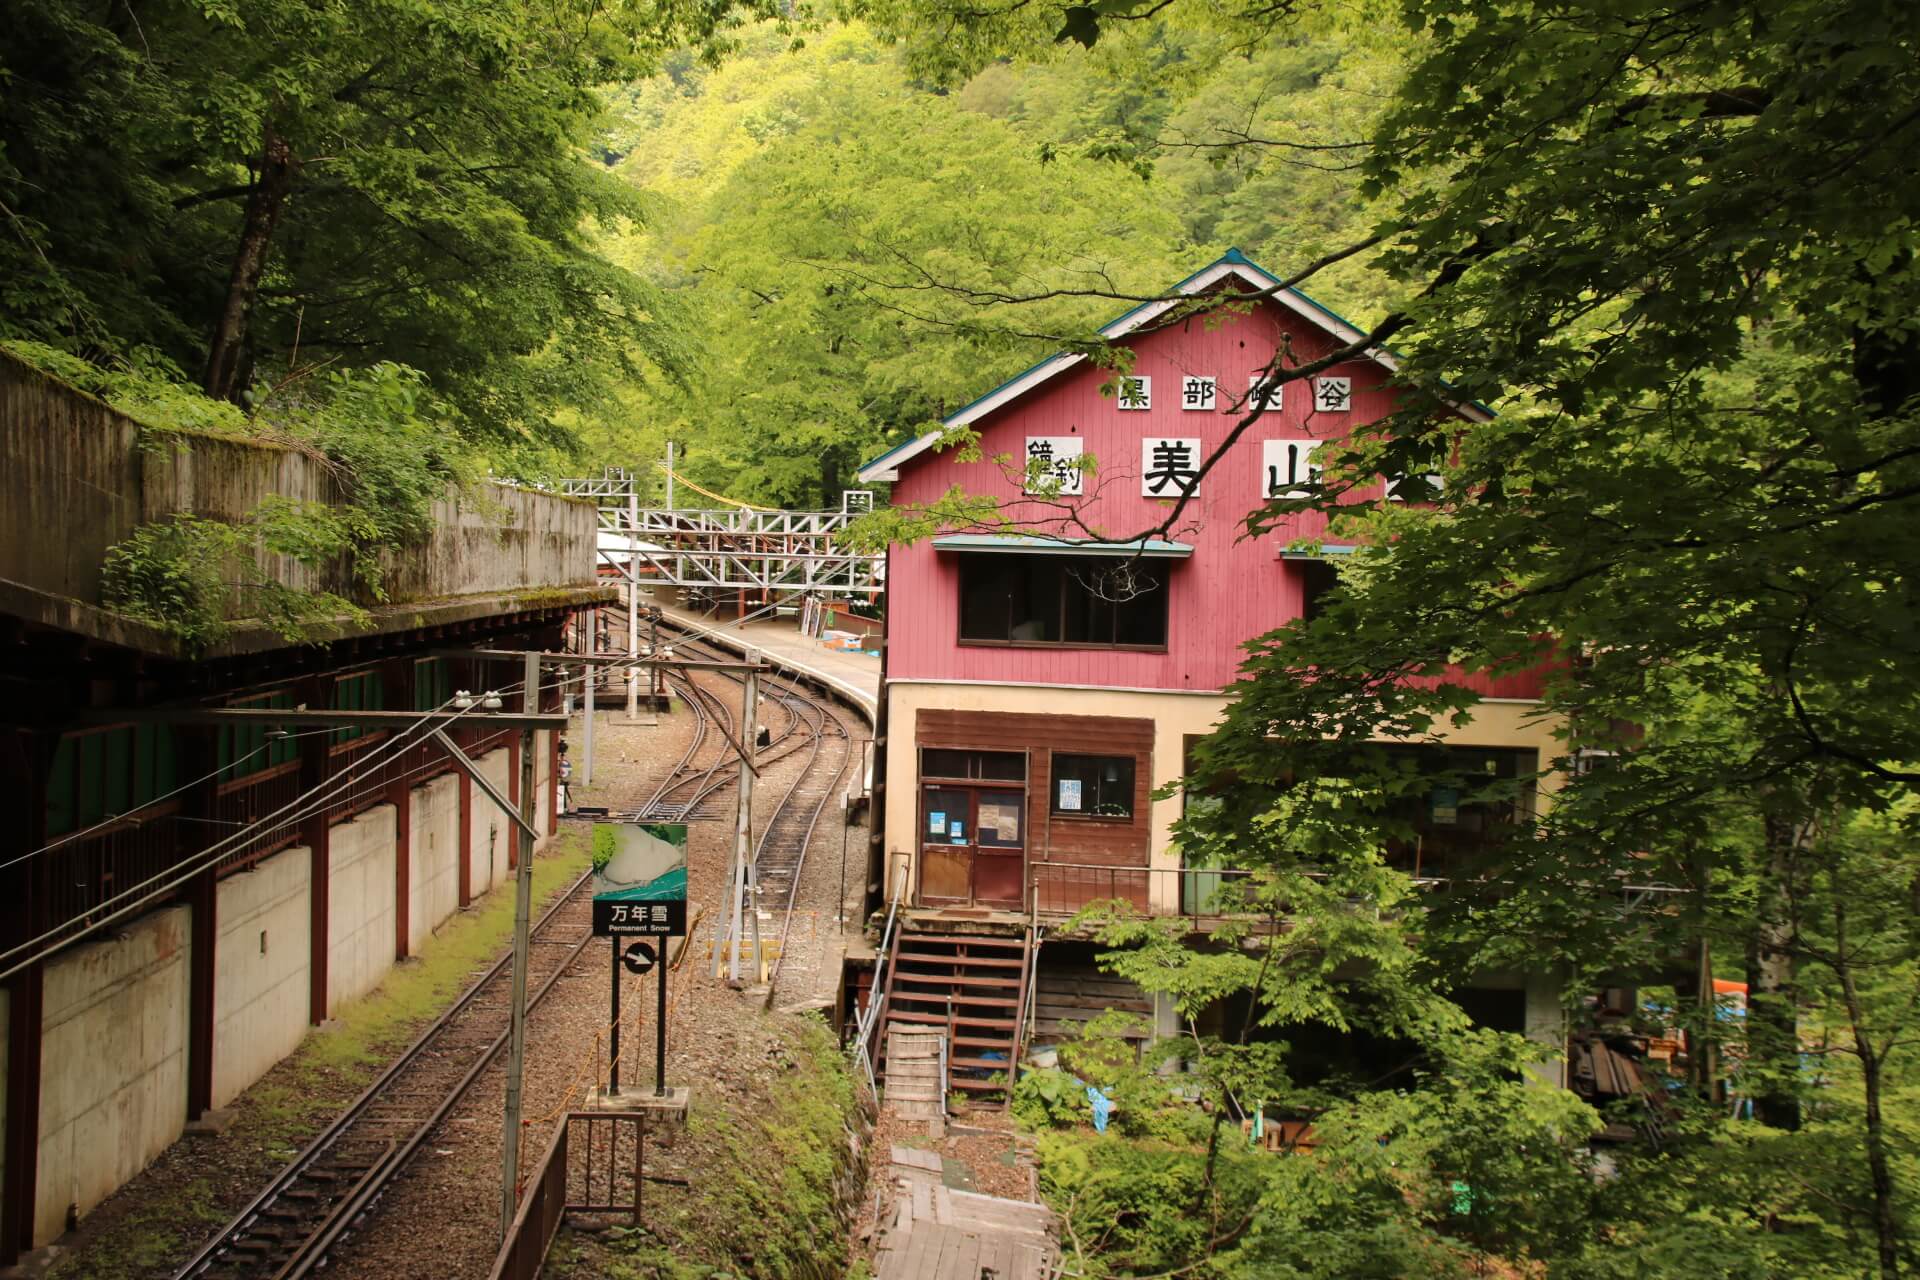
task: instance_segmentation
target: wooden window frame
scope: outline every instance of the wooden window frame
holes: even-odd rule
[[[1050,818],[1060,818],[1072,823],[1105,824],[1115,826],[1136,826],[1140,815],[1139,807],[1133,803],[1132,792],[1137,789],[1141,761],[1137,755],[1115,755],[1065,751],[1048,748],[1049,794],[1047,798],[1047,807]],[[1133,772],[1133,778],[1128,788],[1129,798],[1129,812],[1124,815],[1101,814],[1090,811],[1061,810],[1057,807],[1058,785],[1061,775],[1057,762],[1063,756],[1069,758],[1100,761],[1110,760],[1127,762]],[[1147,808],[1151,809],[1151,796]]]
[[[1156,644],[1140,644],[1092,641],[987,639],[971,638],[964,635],[965,576],[969,560],[983,557],[1016,560],[1041,558],[1032,553],[997,553],[962,552],[956,583],[955,643],[957,647],[978,648],[1158,653],[1169,652],[1173,618],[1170,604],[1171,574],[1163,574],[1161,581],[1165,611],[1162,641]],[[1057,622],[1062,633],[1065,628],[1066,593],[1060,595]],[[1100,559],[1105,557],[1066,557],[1047,557],[1074,560]]]

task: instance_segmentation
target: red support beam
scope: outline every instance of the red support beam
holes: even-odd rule
[[[215,988],[218,931],[217,920],[217,872],[211,866],[188,884],[184,895],[191,911],[189,955],[189,1029],[187,1051],[186,1107],[188,1121],[199,1119],[212,1107],[215,1042]],[[177,735],[181,772],[188,778],[201,778],[212,772],[214,731],[182,728]],[[217,782],[210,779],[193,788],[183,799],[183,814],[191,818],[211,818]],[[210,826],[192,822],[186,830],[196,834],[214,829]]]
[[[32,1248],[37,1189],[43,1025],[43,965],[36,963],[8,980],[8,1028],[4,1122],[5,1175],[0,1190],[0,1265],[10,1266]],[[0,826],[0,848],[12,861],[44,846],[46,777],[58,734],[0,733],[0,769],[23,782],[24,810],[17,821]],[[49,918],[47,857],[37,857],[12,869],[6,906],[0,912],[11,937],[22,940],[44,933]]]
[[[474,789],[471,777],[463,770],[459,770],[458,811],[458,833],[457,884],[459,909],[466,909],[472,902],[472,866],[471,862],[473,817],[473,797]]]
[[[402,778],[391,785],[391,800],[395,809],[396,938],[395,945],[396,961],[406,959],[410,953],[410,878],[411,790],[409,780]]]
[[[309,1024],[318,1026],[328,1017],[328,964],[330,861],[330,814],[324,805],[301,823],[301,839],[310,849],[310,911]],[[332,733],[301,739],[301,785],[303,793],[319,787],[332,773],[331,749]],[[306,681],[308,706],[330,706],[330,682],[322,677]]]

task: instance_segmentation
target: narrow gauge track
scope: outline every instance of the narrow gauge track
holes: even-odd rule
[[[777,677],[767,682],[768,698],[786,712],[787,724],[756,757],[756,767],[763,770],[771,763],[802,752],[807,755],[797,776],[776,804],[761,833],[753,855],[755,908],[779,912],[781,920],[776,965],[769,979],[769,1002],[779,982],[779,966],[785,957],[798,888],[806,854],[823,813],[841,785],[851,763],[853,739],[832,703],[831,696],[810,694],[797,679]],[[694,644],[703,657],[708,653],[695,642],[681,641],[674,647],[682,649]],[[738,683],[744,678],[722,673]]]
[[[175,1274],[175,1280],[263,1280],[293,1280],[323,1266],[330,1250],[353,1233],[428,1135],[438,1126],[506,1044],[511,984],[511,952],[501,957],[332,1124],[276,1175],[270,1184]],[[591,877],[583,874],[534,925],[530,947],[529,1009],[536,1007],[591,940],[590,895],[582,891]]]

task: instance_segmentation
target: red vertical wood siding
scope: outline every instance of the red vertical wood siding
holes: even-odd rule
[[[1310,381],[1287,384],[1280,409],[1267,412],[1217,464],[1168,537],[1195,547],[1190,559],[1169,562],[1169,645],[1164,653],[1080,649],[975,647],[958,644],[958,553],[936,551],[927,541],[894,549],[890,569],[890,678],[1216,691],[1235,679],[1246,641],[1281,626],[1301,613],[1305,578],[1299,564],[1278,558],[1290,541],[1324,531],[1324,517],[1306,512],[1260,538],[1247,537],[1243,521],[1262,500],[1262,441],[1336,439],[1387,414],[1393,401],[1384,368],[1364,360],[1334,366],[1325,375],[1351,378],[1354,407],[1344,414],[1313,413]],[[929,502],[952,487],[1001,498],[1011,519],[1044,523],[1048,510],[1026,503],[992,458],[1002,453],[1023,464],[1026,436],[1081,436],[1100,463],[1077,504],[1081,520],[1107,538],[1127,538],[1164,519],[1172,502],[1141,495],[1140,440],[1147,436],[1198,437],[1207,452],[1221,445],[1240,415],[1233,411],[1284,336],[1301,361],[1335,349],[1331,337],[1277,305],[1262,304],[1249,314],[1198,316],[1134,340],[1134,373],[1152,378],[1152,409],[1124,412],[1099,387],[1111,375],[1088,365],[1072,369],[978,422],[985,461],[964,464],[948,454],[926,454],[907,464],[892,492],[895,503]],[[1219,390],[1215,412],[1182,410],[1179,384],[1184,375],[1214,376]],[[1540,690],[1537,675],[1468,681],[1489,697],[1534,697]]]

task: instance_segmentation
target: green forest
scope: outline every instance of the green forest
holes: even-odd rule
[[[800,507],[834,503],[858,464],[1055,349],[1103,352],[1094,327],[1235,246],[1401,352],[1402,410],[1328,459],[1313,491],[1246,513],[1250,533],[1301,507],[1325,507],[1356,551],[1322,613],[1251,642],[1229,720],[1196,750],[1179,838],[1188,863],[1246,870],[1219,890],[1238,918],[1206,941],[1114,909],[1087,917],[1112,969],[1174,1004],[1187,1034],[1138,1062],[1119,1025],[1100,1025],[1015,1093],[1077,1276],[1893,1278],[1920,1266],[1920,339],[1920,8],[1897,0],[1296,0],[848,1],[826,6],[441,0],[14,2],[0,53],[0,344],[166,431],[266,433],[323,448],[353,478],[360,515],[320,531],[326,547],[397,545],[429,486],[491,474],[533,483],[680,454],[686,476],[734,499]],[[1448,670],[1517,671],[1551,657],[1543,714],[1562,724],[1558,800],[1437,892],[1388,858],[1428,789],[1381,740],[1428,741],[1479,703]],[[1574,1026],[1595,1030],[1595,991],[1638,990],[1610,1034],[1693,1044],[1685,1069],[1607,1108],[1537,1083],[1541,1051],[1521,1035],[1476,1028],[1461,1001],[1475,974],[1545,965],[1564,977]],[[1417,1066],[1392,1082],[1302,1069],[1329,1034],[1407,1045]],[[1279,1155],[1250,1146],[1236,1116],[1259,1109],[1312,1118],[1312,1149]],[[1459,804],[1508,807],[1540,780],[1459,770]],[[206,535],[169,527],[127,557],[128,599],[159,604],[133,571]],[[1436,479],[1428,503],[1346,502],[1383,473]],[[968,501],[880,516],[872,537],[913,536]],[[1096,1134],[1079,1081],[1099,1084],[1119,1108]],[[1464,399],[1498,411],[1470,426],[1443,410]],[[1738,1008],[1715,996],[1714,978],[1746,986]]]

